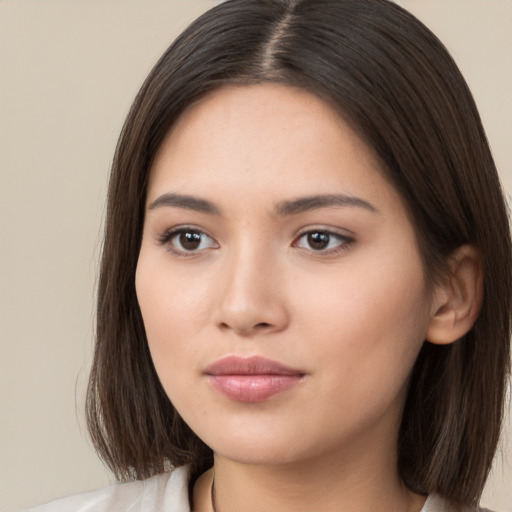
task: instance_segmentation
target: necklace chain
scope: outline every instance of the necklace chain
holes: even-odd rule
[[[215,486],[215,474],[213,474],[211,488],[211,503],[213,512],[218,512],[218,510],[216,505]]]

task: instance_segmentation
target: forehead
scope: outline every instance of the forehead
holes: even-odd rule
[[[330,125],[344,132],[344,136],[357,137],[355,133],[342,118],[338,110],[325,100],[306,89],[279,83],[261,83],[245,85],[226,85],[212,91],[187,107],[173,126],[167,137],[176,140],[179,134],[192,125],[197,132],[207,132],[211,134],[220,129],[224,130],[235,129],[234,138],[239,132],[240,124],[244,124],[246,128],[252,127],[257,131],[252,133],[261,141],[268,141],[266,134],[277,127],[282,133],[293,132],[297,135],[299,126],[303,134],[307,131],[315,132]]]
[[[265,83],[255,85],[225,86],[210,93],[186,109],[166,137],[159,150],[151,172],[150,187],[165,176],[178,182],[185,181],[189,184],[200,173],[221,181],[229,174],[231,179],[260,181],[266,178],[315,181],[327,178],[321,174],[323,170],[338,168],[338,177],[343,175],[347,168],[371,170],[382,175],[381,166],[374,152],[343,119],[331,105],[314,94],[299,88],[278,84]]]

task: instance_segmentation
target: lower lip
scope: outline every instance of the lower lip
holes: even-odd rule
[[[295,386],[302,379],[301,375],[272,375],[210,375],[209,380],[213,387],[222,394],[232,400],[242,402],[253,403],[263,401],[277,394],[285,391]]]

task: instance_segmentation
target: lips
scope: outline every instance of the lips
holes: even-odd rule
[[[213,388],[228,398],[235,401],[253,403],[263,401],[279,393],[286,391],[298,384],[304,378],[304,372],[286,366],[280,363],[258,356],[247,358],[243,358],[235,356],[229,356],[218,361],[207,367],[204,372]]]

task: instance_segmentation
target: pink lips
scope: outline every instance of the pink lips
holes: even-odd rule
[[[215,389],[230,399],[236,401],[253,403],[263,401],[294,386],[302,380],[304,373],[281,364],[258,356],[247,358],[243,358],[235,356],[228,356],[209,366],[204,373],[208,376],[208,380]]]

